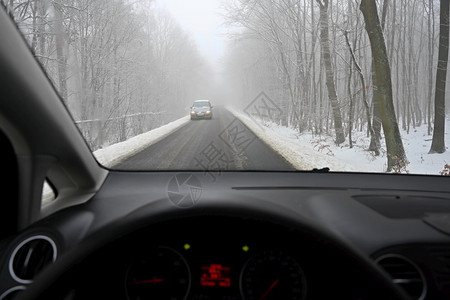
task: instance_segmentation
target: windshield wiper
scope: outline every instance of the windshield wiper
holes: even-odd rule
[[[315,168],[310,171],[313,173],[328,173],[330,170],[330,168],[326,167],[322,168],[319,168],[321,169]]]

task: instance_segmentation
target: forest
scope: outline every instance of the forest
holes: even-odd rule
[[[90,146],[94,150],[116,143],[165,124],[187,114],[186,108],[195,94],[204,87],[208,77],[209,67],[201,57],[195,44],[168,13],[161,10],[154,9],[151,1],[105,0],[66,0],[62,1],[38,0],[11,0],[4,3],[23,33],[36,57],[60,94]]]
[[[339,1],[317,0],[305,1],[281,0],[239,0],[227,5],[228,24],[243,28],[236,35],[228,53],[227,73],[235,88],[237,98],[248,99],[263,89],[284,113],[280,114],[282,124],[296,128],[300,132],[312,132],[316,134],[335,132],[337,145],[347,140],[352,148],[352,131],[365,131],[372,137],[368,149],[378,156],[382,134],[387,139],[388,131],[397,126],[407,132],[426,123],[428,127],[428,134],[432,136],[436,119],[443,123],[445,114],[445,75],[436,81],[437,71],[447,71],[446,59],[441,61],[438,69],[439,33],[446,39],[447,46],[443,47],[448,56],[448,1],[442,1],[444,17],[444,30],[440,30],[441,2],[429,0]],[[392,105],[379,108],[380,94],[388,94],[377,81],[376,64],[383,61],[379,57],[374,59],[374,52],[368,32],[374,31],[377,24],[368,24],[363,13],[372,3],[374,7],[366,15],[377,16],[382,34],[374,48],[385,45],[386,60],[380,80],[390,76],[392,86],[390,99],[384,99]],[[398,130],[386,142],[388,148],[391,141],[393,151],[388,151],[389,169],[401,168],[406,162]],[[440,106],[435,110],[435,93],[437,81],[440,85]],[[440,137],[441,145],[439,152],[445,152],[443,127],[440,123],[442,131]]]
[[[407,134],[416,127],[426,125],[434,141],[429,153],[445,153],[444,129],[449,31],[449,0],[233,0],[222,2],[225,25],[230,28],[227,47],[220,70],[222,91],[225,103],[239,104],[243,109],[262,90],[283,113],[267,117],[271,121],[294,128],[299,132],[334,135],[336,145],[346,143],[352,148],[352,133],[363,130],[371,140],[367,150],[378,156],[380,152],[380,140],[384,138],[387,149],[388,171],[399,170],[407,163],[401,140],[400,129]],[[19,26],[35,55],[46,71],[68,107],[74,112],[74,118],[93,149],[121,141],[186,115],[186,108],[193,99],[215,86],[211,79],[215,72],[201,55],[195,43],[168,13],[155,7],[153,1],[107,0],[43,0],[2,0]]]

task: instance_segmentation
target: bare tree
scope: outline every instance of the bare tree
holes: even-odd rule
[[[440,0],[440,24],[439,41],[438,64],[436,75],[435,104],[435,109],[434,126],[432,144],[429,153],[444,153],[446,150],[444,137],[445,125],[445,95],[448,59],[449,43],[449,9],[450,1],[446,0]]]
[[[374,63],[376,80],[378,85],[375,87],[378,91],[379,95],[379,105],[383,128],[385,135],[388,162],[387,171],[399,171],[406,167],[406,157],[402,142],[401,137],[396,118],[393,102],[392,92],[391,73],[385,42],[375,0],[361,0],[360,9],[364,17],[366,25],[366,30],[369,36]]]
[[[63,15],[62,6],[57,2],[53,2],[54,18],[54,29],[56,52],[56,57],[58,69],[58,75],[59,91],[61,95],[62,99],[67,100],[67,60],[65,52],[64,54],[65,40],[65,35],[63,21]]]
[[[321,51],[325,67],[326,75],[326,82],[328,93],[328,97],[331,103],[334,121],[335,132],[336,138],[334,143],[339,144],[344,143],[345,139],[342,123],[342,117],[339,102],[337,96],[334,78],[334,73],[331,60],[329,41],[328,14],[328,8],[329,4],[328,0],[316,0],[320,8],[320,24],[321,30],[320,37]]]
[[[434,14],[434,5],[433,0],[429,0],[427,5],[424,0],[424,9],[426,13],[427,17],[427,29],[428,37],[427,35],[428,45],[427,66],[428,70],[427,75],[428,75],[427,88],[427,103],[426,101],[427,109],[427,116],[426,123],[428,124],[427,129],[430,136],[432,132],[432,119],[431,121],[432,109],[433,82],[433,69],[435,49],[434,44],[435,27]]]
[[[348,33],[344,30],[344,34],[346,41],[348,47],[350,52],[352,61],[359,75],[360,80],[361,84],[362,96],[363,102],[366,112],[367,121],[367,125],[371,140],[371,144],[376,142],[373,140],[376,139],[376,136],[373,129],[371,121],[370,107],[368,102],[367,100],[366,91],[365,86],[366,88],[366,83],[364,75],[361,68],[358,63],[356,59],[355,55],[348,38]],[[378,147],[374,149],[373,150],[369,148],[370,151],[374,151],[377,156],[379,155],[379,151]]]
[[[372,115],[373,121],[372,120],[373,127],[373,131],[371,134],[371,141],[369,147],[369,151],[374,151],[375,155],[379,155],[380,150],[381,130],[381,120],[379,108],[379,98],[378,89],[373,89],[373,98],[372,103],[373,111]],[[385,0],[383,3],[381,25],[384,32],[386,22],[386,18],[389,5],[389,0]],[[376,76],[372,76],[372,81],[374,86],[377,86]],[[372,63],[371,68],[373,73],[375,68],[374,65],[374,61],[372,57]],[[370,129],[369,130],[370,133]]]

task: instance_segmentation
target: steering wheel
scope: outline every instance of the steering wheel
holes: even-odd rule
[[[98,231],[87,238],[76,246],[70,249],[53,264],[43,271],[27,289],[17,295],[17,299],[73,299],[67,296],[71,287],[71,281],[79,279],[77,272],[80,266],[89,272],[89,266],[84,266],[82,262],[96,251],[109,244],[144,228],[151,228],[159,223],[170,222],[182,219],[197,218],[204,216],[230,217],[268,222],[299,232],[306,240],[323,248],[337,259],[345,263],[348,268],[342,272],[342,276],[347,276],[355,282],[354,286],[358,286],[358,291],[363,291],[364,299],[408,299],[407,295],[391,281],[385,273],[369,258],[353,247],[329,232],[322,229],[308,221],[300,218],[296,213],[267,203],[253,207],[229,203],[225,205],[218,204],[179,210],[166,205],[153,205],[130,214],[125,218]]]

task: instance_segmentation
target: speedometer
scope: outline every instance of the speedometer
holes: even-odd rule
[[[174,249],[167,247],[158,247],[135,260],[129,266],[126,278],[126,292],[129,300],[148,299],[164,299],[179,300],[186,299],[189,292],[191,277],[189,268],[183,256]]]
[[[250,258],[246,263],[242,271],[240,278],[240,284],[242,297],[246,300],[261,299],[267,300],[270,299],[305,299],[306,295],[306,282],[304,274],[300,266],[296,260],[290,256],[280,251],[267,250],[259,253]]]

